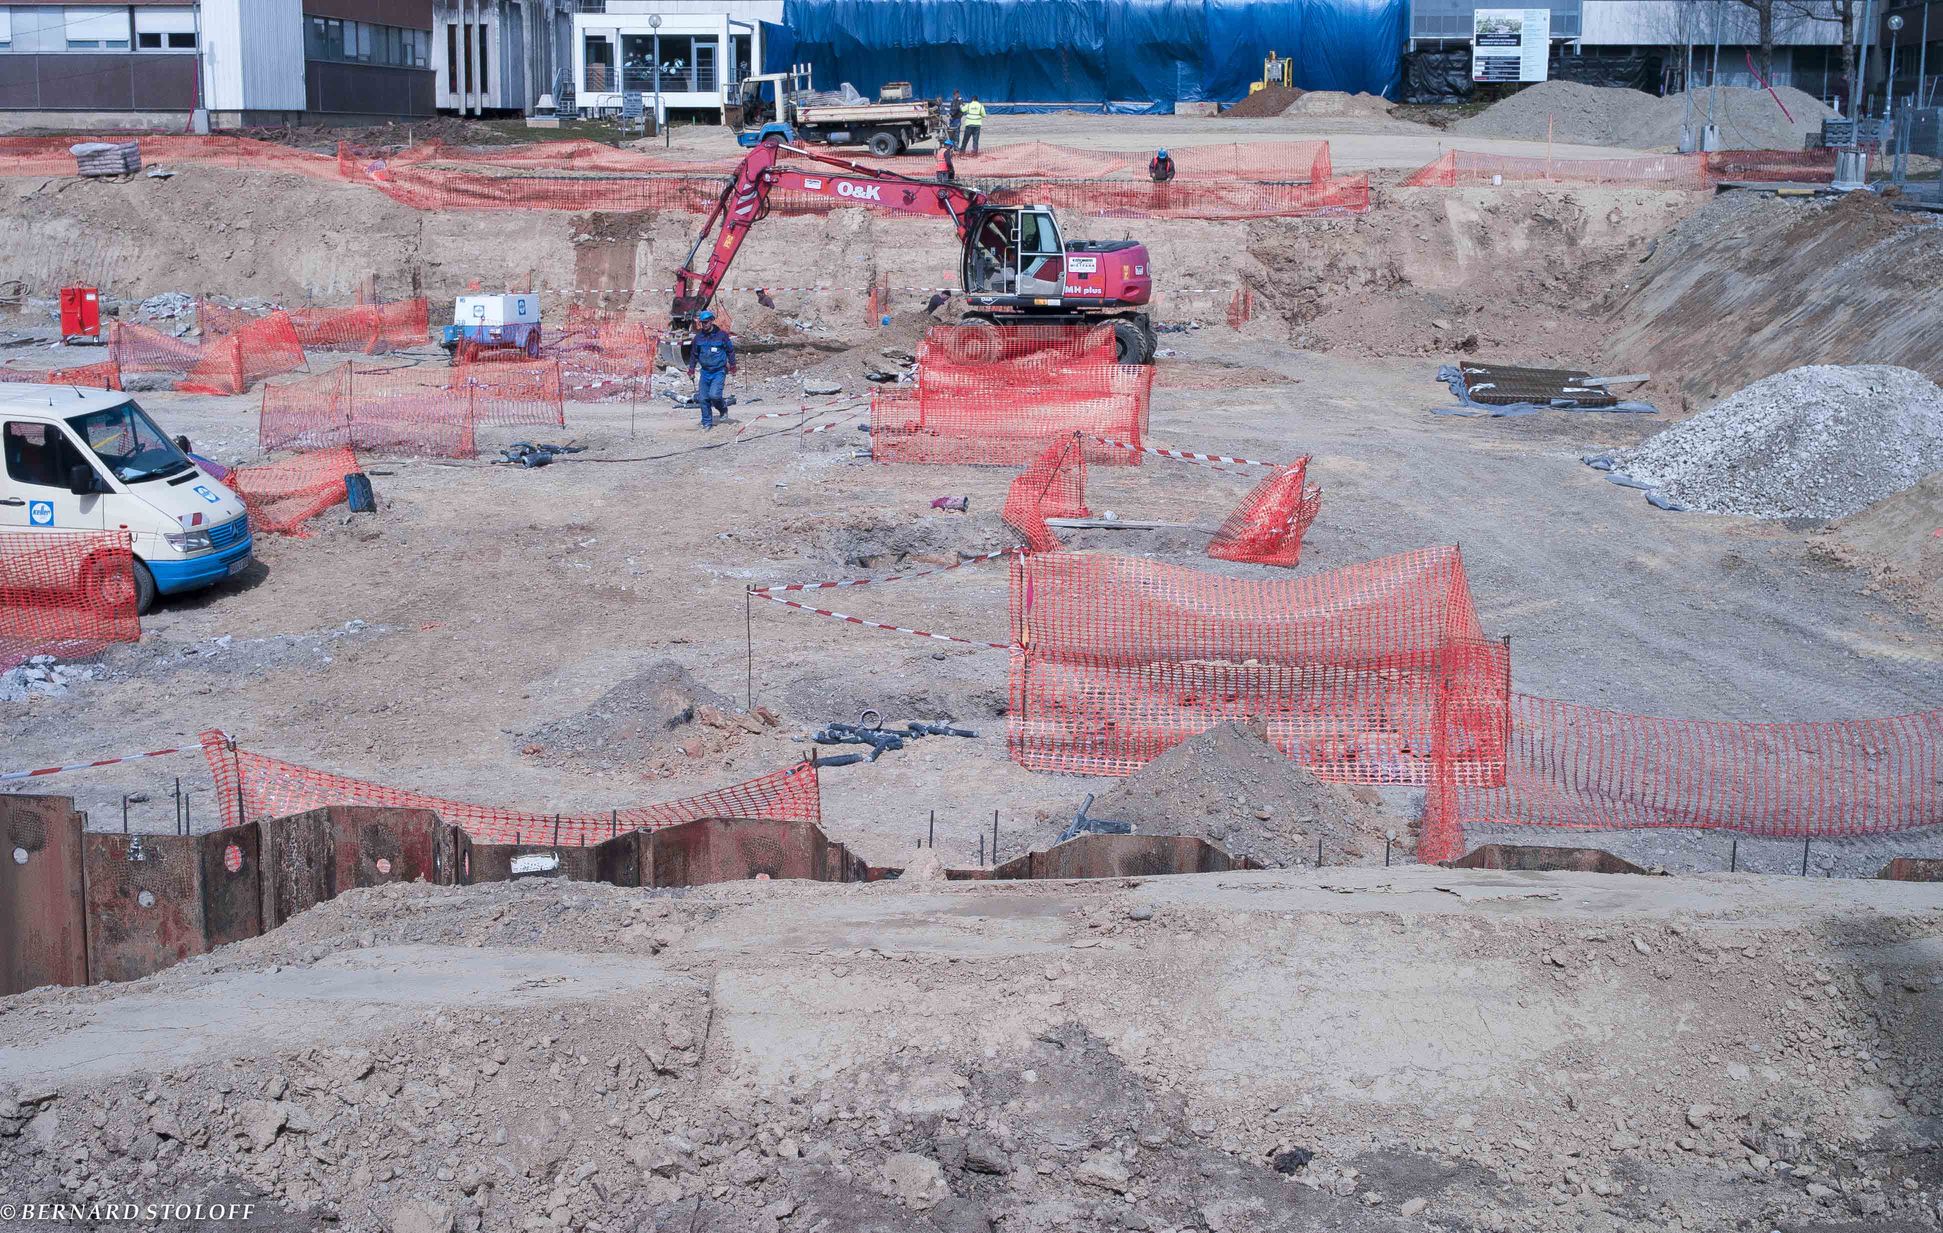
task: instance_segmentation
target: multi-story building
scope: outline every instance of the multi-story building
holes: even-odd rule
[[[664,110],[722,113],[736,83],[752,72],[759,72],[762,61],[762,23],[781,21],[783,0],[581,0],[574,15],[571,66],[578,108],[598,113],[619,112],[625,94],[639,92],[645,101],[658,93]]]
[[[558,92],[571,64],[572,14],[580,5],[577,0],[435,0],[433,37],[438,109],[445,112],[474,115],[530,112],[543,94]]]
[[[295,122],[352,123],[433,115],[432,0],[130,0],[112,4],[47,4],[0,0],[0,127],[183,127],[202,112],[213,127]]]

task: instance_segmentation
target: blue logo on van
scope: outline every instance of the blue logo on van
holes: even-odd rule
[[[30,525],[39,526],[52,526],[54,522],[54,509],[52,501],[44,501],[36,500],[29,503],[29,513]]]
[[[204,498],[206,502],[214,504],[220,502],[220,498],[205,486],[200,484],[195,486],[193,490]]]

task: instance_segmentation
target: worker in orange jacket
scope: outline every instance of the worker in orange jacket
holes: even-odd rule
[[[955,180],[955,166],[952,155],[954,144],[950,138],[941,138],[938,144],[935,171],[937,183],[948,183]]]

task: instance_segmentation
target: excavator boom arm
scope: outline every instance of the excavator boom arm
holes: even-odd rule
[[[768,140],[753,148],[709,213],[681,270],[677,271],[671,321],[678,325],[690,323],[713,299],[750,228],[767,215],[771,191],[780,188],[826,197],[837,203],[950,219],[962,241],[967,231],[969,212],[985,201],[985,194],[954,184],[925,181]],[[777,165],[785,152],[838,170],[829,173]],[[696,262],[711,233],[716,237],[705,268],[697,271]]]

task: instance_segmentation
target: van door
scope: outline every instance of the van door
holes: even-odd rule
[[[5,484],[0,484],[0,529],[27,529],[96,530],[104,528],[109,483],[58,426],[30,419],[0,421],[0,458],[4,459]],[[72,494],[68,477],[73,466],[86,466],[103,492],[80,495]]]
[[[1064,255],[1058,230],[1050,210],[1030,209],[1020,213],[1020,256],[1018,291],[1021,296],[1054,297],[1062,296],[1064,285]]]

